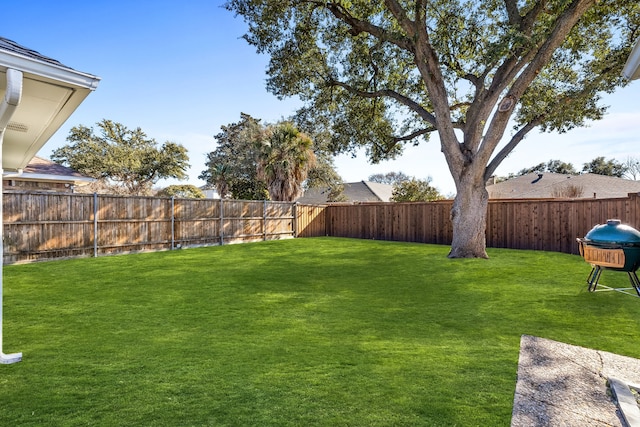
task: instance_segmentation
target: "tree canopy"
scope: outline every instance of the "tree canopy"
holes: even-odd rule
[[[161,190],[156,194],[159,196],[169,197],[184,198],[193,198],[198,199],[205,198],[205,196],[201,189],[195,186],[190,184],[184,185],[171,185]]]
[[[258,153],[258,177],[264,181],[268,189],[271,200],[282,201],[293,201],[302,195],[302,184],[306,180],[308,172],[315,165],[316,157],[313,151],[313,141],[306,135],[302,133],[290,122],[284,122],[267,128],[265,139],[259,142]]]
[[[258,144],[263,138],[264,126],[260,123],[260,119],[256,119],[245,113],[241,113],[241,118],[239,122],[221,126],[221,132],[214,136],[218,145],[215,150],[207,154],[206,169],[198,176],[214,187],[221,198],[232,197],[236,199],[253,200],[261,200],[268,199],[268,193],[265,183],[258,179],[257,163],[258,155]]]
[[[635,180],[640,179],[640,158],[636,157],[628,156],[624,162],[626,169],[625,176],[630,179]]]
[[[430,185],[432,179],[422,180],[414,178],[394,183],[392,193],[392,200],[395,202],[409,202],[432,201],[445,199],[435,187]]]
[[[400,171],[396,172],[392,171],[384,174],[382,173],[374,174],[369,176],[368,179],[371,182],[393,185],[398,183],[402,183],[402,182],[411,180],[412,178]]]
[[[535,166],[529,168],[525,168],[519,171],[515,176],[520,176],[525,175],[531,173],[543,173],[548,172],[548,173],[571,174],[578,174],[574,167],[571,163],[567,163],[560,160],[550,160],[546,163],[541,163]]]
[[[364,147],[373,162],[397,156],[405,143],[419,143],[437,131],[440,145],[458,191],[451,210],[454,234],[450,257],[486,257],[485,234],[488,194],[484,185],[502,161],[533,129],[562,132],[601,118],[607,109],[599,103],[602,92],[611,92],[624,82],[619,75],[637,35],[640,21],[640,6],[636,0],[550,0],[546,1],[490,0],[472,2],[461,0],[369,1],[229,0],[224,7],[242,16],[249,25],[245,40],[270,57],[267,88],[279,97],[299,96],[306,104],[299,114],[319,122],[330,131],[333,150],[342,152]]]
[[[172,142],[165,142],[160,146],[153,138],[149,138],[140,128],[130,129],[119,123],[104,119],[96,124],[98,133],[93,128],[81,125],[72,128],[67,138],[68,144],[53,151],[51,158],[56,163],[67,166],[85,175],[98,179],[107,190],[117,194],[140,195],[151,195],[152,186],[161,179],[171,178],[184,179],[188,176],[185,171],[189,168],[187,150],[182,145]]]
[[[260,119],[256,119],[247,114],[241,113],[241,121],[221,127],[222,131],[215,136],[217,148],[207,156],[206,169],[200,174],[199,178],[214,186],[221,197],[232,197],[237,199],[293,201],[300,196],[305,183],[309,186],[326,186],[330,188],[339,189],[337,181],[341,180],[333,168],[332,160],[324,153],[317,156],[314,150],[316,146],[311,138],[302,132],[291,122],[285,121],[271,125],[263,125]]]
[[[605,156],[600,156],[587,163],[583,164],[583,172],[604,175],[619,177],[623,177],[627,171],[627,166],[623,163],[619,162],[614,159],[605,160]]]

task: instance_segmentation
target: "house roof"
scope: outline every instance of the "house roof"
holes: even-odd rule
[[[55,60],[6,38],[0,36],[0,94],[4,94],[4,99],[0,99],[0,136],[4,133],[2,151],[2,168],[9,170],[22,170],[41,148],[91,92],[97,88],[100,78],[93,75],[77,71]]]
[[[615,177],[593,174],[570,175],[553,173],[531,173],[487,186],[490,198],[497,199],[532,198],[607,198],[626,197],[630,193],[640,193],[640,181],[634,181]]]
[[[390,202],[392,195],[392,185],[378,183],[367,181],[359,181],[361,182],[344,183],[344,194],[348,202]],[[306,190],[303,196],[297,200],[299,203],[318,204],[327,203],[327,197],[329,193],[329,188],[312,188]]]
[[[72,169],[55,163],[47,159],[41,158],[36,156],[26,166],[21,173],[7,173],[2,177],[5,179],[13,179],[27,181],[35,181],[58,182],[68,183],[79,186],[88,184],[97,180],[93,178],[88,177]]]
[[[65,66],[57,60],[45,56],[34,50],[24,47],[13,41],[0,36],[0,49],[13,52],[19,55],[25,56],[34,59],[45,62],[65,68],[70,68]]]

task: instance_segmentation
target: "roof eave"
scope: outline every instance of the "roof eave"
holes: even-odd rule
[[[27,73],[75,86],[79,88],[85,88],[91,91],[96,90],[101,78],[90,74],[77,71],[70,68],[27,57],[8,51],[0,51],[0,65],[3,68],[12,68]]]
[[[7,72],[12,69],[22,72],[24,87],[21,100],[12,119],[16,122],[12,129],[11,122],[5,131],[2,160],[2,167],[8,170],[23,169],[29,162],[71,115],[91,92],[97,88],[100,78],[91,74],[80,72],[64,66],[1,49],[0,54],[0,72]],[[43,90],[51,93],[54,98],[47,98],[44,104],[40,99],[43,95]]]

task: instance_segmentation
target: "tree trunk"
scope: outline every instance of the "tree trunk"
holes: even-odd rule
[[[458,186],[457,193],[451,211],[451,219],[453,226],[453,238],[449,258],[488,258],[486,251],[486,221],[488,201],[488,193],[483,182],[479,184],[467,182]]]

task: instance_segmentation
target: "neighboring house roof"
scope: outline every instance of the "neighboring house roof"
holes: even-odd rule
[[[634,181],[615,177],[593,174],[570,175],[553,173],[533,173],[509,179],[505,181],[487,186],[490,198],[495,199],[532,198],[608,198],[625,197],[630,193],[640,193],[640,181]]]
[[[7,173],[3,175],[3,179],[12,179],[26,181],[57,182],[68,183],[79,186],[88,184],[96,181],[94,178],[88,177],[72,169],[55,163],[49,160],[38,157],[34,157],[22,171],[22,173]]]
[[[393,187],[391,185],[365,181],[344,183],[344,194],[348,202],[387,202],[391,201]],[[318,204],[327,203],[327,197],[329,193],[329,188],[312,188],[305,191],[304,195],[296,201],[305,204]]]
[[[66,66],[55,60],[0,36],[0,135],[3,139],[2,154],[2,167],[6,170],[17,170],[24,169],[34,156],[98,84],[101,78],[89,74],[80,72]]]

